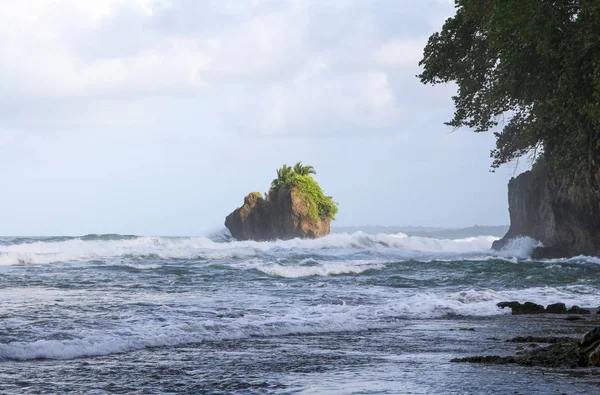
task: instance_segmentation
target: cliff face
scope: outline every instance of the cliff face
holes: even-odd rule
[[[547,258],[568,257],[580,255],[600,256],[600,195],[598,185],[600,185],[600,170],[596,174],[595,179],[576,183],[565,177],[552,177],[544,164],[538,163],[533,169],[520,175],[509,182],[508,193],[511,226],[504,238],[494,243],[493,248],[500,249],[511,239],[522,236],[529,236],[543,243],[544,247],[535,249],[533,258]]]
[[[266,201],[257,193],[250,193],[244,200],[244,204],[226,217],[225,225],[236,240],[252,240],[261,241],[279,239],[306,238],[315,238],[327,235],[330,231],[330,219],[315,220],[310,216],[308,202],[302,199],[296,188],[282,187],[270,193]]]

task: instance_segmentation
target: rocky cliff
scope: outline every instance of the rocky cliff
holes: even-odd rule
[[[576,182],[567,177],[551,175],[544,163],[537,163],[532,169],[510,180],[508,188],[508,195],[511,226],[504,238],[494,243],[494,249],[500,249],[511,239],[522,236],[529,236],[543,243],[544,247],[536,248],[533,258],[548,258],[567,257],[581,255],[600,256],[600,176],[600,171],[595,172],[595,177],[581,177],[586,179]]]
[[[244,204],[226,217],[225,225],[236,240],[252,240],[261,241],[279,239],[306,238],[315,238],[327,235],[330,231],[330,220],[320,218],[315,220],[309,209],[310,201],[302,198],[301,193],[296,187],[285,186],[270,191],[265,200],[260,193],[252,193],[245,197]]]

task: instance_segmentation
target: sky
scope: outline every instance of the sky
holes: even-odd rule
[[[93,233],[112,233],[154,235],[199,235],[222,227],[226,215],[243,203],[243,197],[250,191],[266,192],[279,166],[300,161],[314,166],[321,187],[339,203],[336,226],[399,225],[455,227],[508,224],[507,182],[517,171],[510,165],[491,174],[489,151],[494,148],[494,136],[461,129],[454,131],[442,123],[452,118],[454,85],[427,87],[416,78],[425,41],[455,12],[451,0],[110,0],[0,1],[0,174],[4,187],[0,199],[0,235],[77,235]]]

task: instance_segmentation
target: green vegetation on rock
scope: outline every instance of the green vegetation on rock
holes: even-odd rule
[[[285,186],[289,188],[297,188],[301,199],[308,203],[310,216],[316,221],[329,219],[334,220],[338,210],[337,203],[333,201],[333,198],[324,194],[320,186],[310,175],[316,173],[313,166],[305,166],[299,161],[293,168],[284,164],[281,168],[277,170],[277,178],[272,181],[270,193],[277,191],[281,187]]]
[[[458,85],[458,92],[453,98],[455,105],[454,117],[446,124],[456,128],[465,126],[484,133],[502,123],[503,129],[496,133],[497,145],[491,153],[493,169],[529,153],[533,159],[544,157],[551,168],[566,174],[594,175],[600,164],[600,3],[596,0],[567,0],[559,1],[537,0],[455,0],[456,14],[445,22],[441,31],[432,35],[425,48],[422,62],[423,72],[418,76],[423,83],[436,84],[454,82]]]

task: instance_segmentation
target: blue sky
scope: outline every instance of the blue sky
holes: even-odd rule
[[[448,0],[367,1],[267,0],[93,0],[32,1],[4,4],[0,12],[0,170],[5,189],[0,198],[0,235],[44,235],[100,233],[126,233],[156,235],[196,235],[221,227],[226,215],[242,203],[246,192],[266,191],[280,164],[300,161],[315,166],[319,183],[341,204],[336,225],[423,225],[453,227],[508,223],[507,183],[516,170],[508,167],[491,174],[489,152],[495,144],[492,134],[475,134],[466,129],[454,131],[442,124],[452,116],[454,86],[423,87],[415,77],[425,41],[454,11]]]

